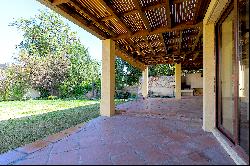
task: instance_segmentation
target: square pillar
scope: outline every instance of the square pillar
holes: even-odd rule
[[[148,97],[148,67],[146,67],[146,68],[142,73],[142,93],[143,97]]]
[[[177,99],[181,99],[181,64],[175,64],[175,98]]]
[[[216,127],[216,122],[215,93],[215,41],[215,24],[211,23],[209,24],[203,24],[203,76],[203,130],[208,131],[210,131]]]
[[[115,90],[115,43],[114,41],[110,39],[107,39],[102,41],[102,69],[101,88],[101,97],[100,112],[101,116],[107,116],[109,117],[115,114],[115,104],[114,100]]]

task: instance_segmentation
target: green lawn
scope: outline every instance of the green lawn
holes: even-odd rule
[[[0,102],[0,153],[2,153],[34,141],[45,137],[84,122],[90,120],[99,116],[99,101],[87,100],[62,100],[40,100],[18,101]],[[124,102],[120,100],[121,101],[116,101],[116,104]]]

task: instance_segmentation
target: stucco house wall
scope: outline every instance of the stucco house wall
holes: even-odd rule
[[[182,83],[186,83],[186,84],[191,86],[191,89],[196,88],[203,88],[203,80],[202,73],[193,73],[191,74],[187,74],[184,76],[182,76]]]

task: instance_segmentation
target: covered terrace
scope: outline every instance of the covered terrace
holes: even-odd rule
[[[222,0],[92,0],[38,0],[42,3],[73,22],[102,40],[102,79],[100,117],[91,121],[86,125],[73,130],[70,136],[54,140],[46,139],[16,150],[5,156],[12,155],[12,160],[5,161],[8,164],[90,164],[236,164],[246,163],[234,153],[226,149],[215,137],[212,133],[216,127],[215,64],[215,28],[216,22],[230,1]],[[143,99],[115,107],[114,99],[115,89],[115,59],[116,55],[142,71],[143,79],[142,91]],[[148,99],[148,66],[157,64],[175,64],[175,99]],[[188,70],[203,69],[203,97],[181,97],[181,73],[183,69]]]

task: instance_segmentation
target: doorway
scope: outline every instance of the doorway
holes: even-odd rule
[[[230,2],[227,8],[217,23],[216,27],[217,35],[216,78],[216,87],[217,127],[235,146],[240,147],[245,153],[249,155],[249,84],[249,0],[236,0]]]

